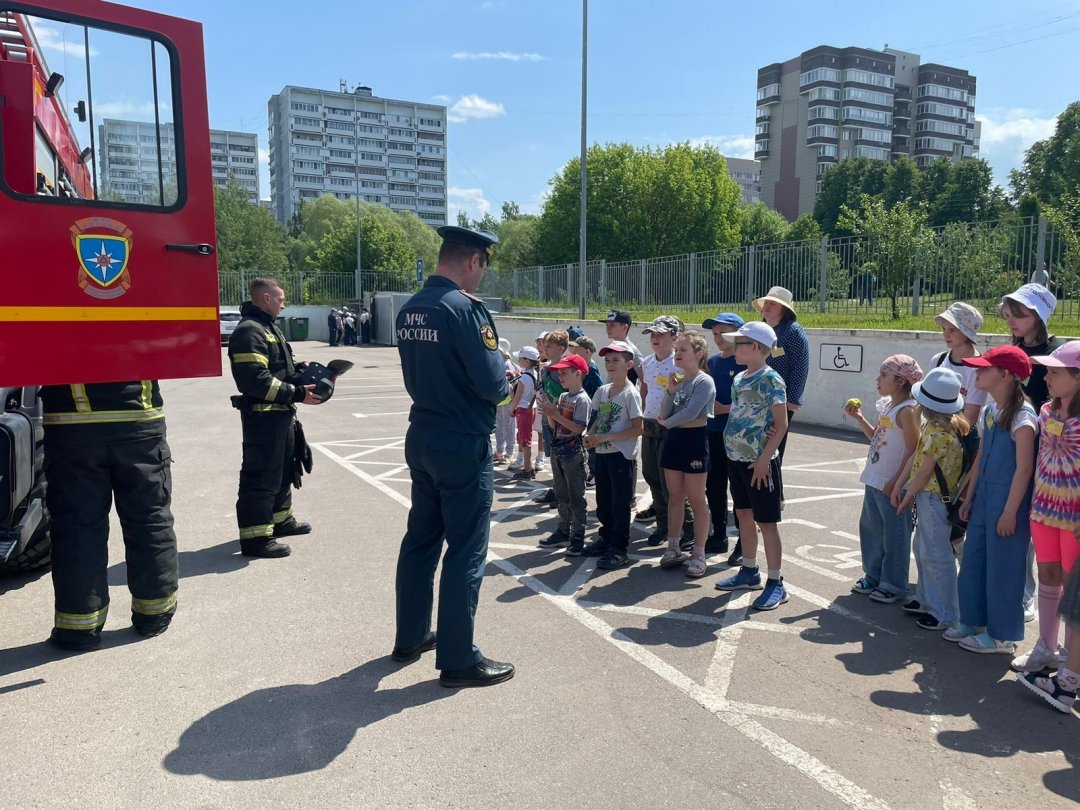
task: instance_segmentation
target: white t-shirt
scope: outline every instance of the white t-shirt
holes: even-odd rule
[[[914,399],[907,399],[890,408],[892,397],[881,397],[876,404],[878,417],[868,451],[866,464],[859,481],[882,492],[886,484],[895,476],[906,456],[906,445],[903,431],[898,422],[900,412],[917,404]]]
[[[661,406],[670,375],[677,371],[674,359],[674,352],[666,358],[659,361],[653,353],[644,359],[642,378],[647,387],[646,398],[643,404],[643,418],[655,420],[661,416]]]
[[[520,409],[530,410],[534,404],[535,383],[533,377],[534,372],[530,371],[522,373],[517,382],[522,388],[522,393],[518,405]]]
[[[612,385],[608,383],[598,389],[592,399],[591,410],[599,414],[589,434],[598,436],[623,432],[631,428],[633,419],[642,416],[640,394],[634,386],[628,383],[623,390],[612,396],[611,391]],[[597,446],[596,452],[600,454],[620,452],[628,459],[638,459],[640,448],[640,436],[633,439],[614,442],[603,442]]]
[[[1017,431],[1024,427],[1030,427],[1038,434],[1038,418],[1033,407],[1026,402],[1017,413],[1009,432],[1014,439]],[[981,416],[981,432],[984,436],[988,430],[995,428],[1000,410],[996,402],[991,400],[983,410]]]
[[[975,386],[975,380],[976,368],[962,364],[954,364],[951,359],[951,351],[947,351],[934,355],[931,364],[931,368],[940,367],[948,369],[958,374],[961,379],[961,393],[964,397],[966,405],[973,404],[981,407],[986,404],[988,396],[986,391],[978,390]]]

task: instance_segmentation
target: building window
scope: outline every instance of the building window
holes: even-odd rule
[[[886,112],[851,106],[843,106],[843,118],[846,120],[864,121],[885,126],[891,126],[892,122],[892,114]]]
[[[320,107],[316,104],[293,101],[290,104],[290,108],[294,110],[310,112],[317,112]]]
[[[916,138],[914,142],[916,150],[932,150],[952,153],[954,149],[954,142],[949,140],[933,137],[926,137],[922,138]]]
[[[301,116],[293,116],[292,120],[295,125],[314,127],[320,127],[321,123],[318,119]]]
[[[839,111],[836,107],[821,106],[809,107],[808,116],[811,119],[823,118],[835,120],[839,117]]]
[[[889,94],[857,88],[845,87],[843,93],[844,100],[856,101],[875,104],[883,106],[891,106],[893,102],[893,97]]]
[[[809,101],[823,100],[840,101],[840,91],[838,88],[826,87],[818,87],[809,91],[808,98]]]
[[[807,137],[812,138],[823,137],[836,139],[838,132],[838,127],[830,125],[814,125],[807,128]]]
[[[887,160],[889,156],[889,150],[884,148],[865,146],[857,146],[855,149],[855,156],[868,158],[876,160]]]
[[[817,68],[803,73],[800,75],[800,86],[804,86],[810,84],[821,81],[840,82],[840,71],[830,68]]]
[[[766,98],[779,95],[780,93],[780,85],[777,83],[773,83],[766,86],[757,88],[757,100],[761,101]]]
[[[895,85],[893,77],[885,74],[855,69],[849,69],[844,71],[844,82],[855,82],[877,86],[891,88]]]

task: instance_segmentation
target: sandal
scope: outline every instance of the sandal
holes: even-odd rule
[[[851,592],[853,593],[866,595],[871,593],[877,588],[866,576],[856,581],[851,587]]]
[[[668,539],[667,548],[660,560],[659,566],[664,569],[671,568],[682,564],[687,556],[679,549],[679,539]]]
[[[693,553],[688,567],[686,573],[688,577],[700,577],[705,575],[707,571],[707,565],[705,559],[704,552],[696,549]]]

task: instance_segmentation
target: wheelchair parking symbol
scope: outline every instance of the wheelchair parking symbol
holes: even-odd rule
[[[820,345],[819,369],[826,371],[836,371],[858,373],[862,371],[862,346],[857,344],[824,344]]]

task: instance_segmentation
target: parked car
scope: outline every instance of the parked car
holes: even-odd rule
[[[240,310],[238,307],[220,307],[220,318],[221,340],[223,344],[227,343],[232,334],[235,330],[241,319]]]

